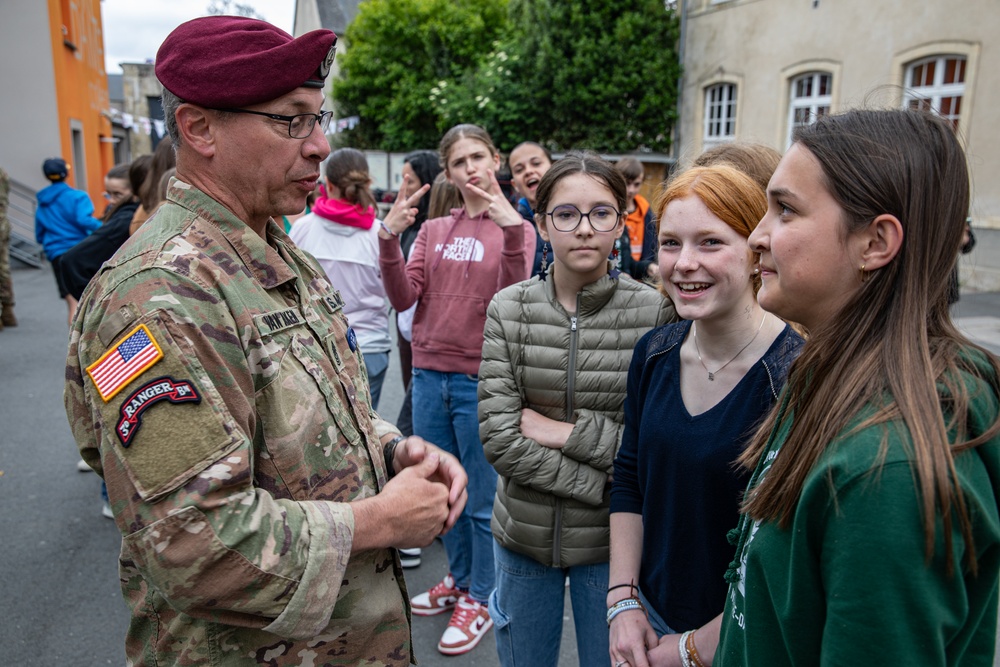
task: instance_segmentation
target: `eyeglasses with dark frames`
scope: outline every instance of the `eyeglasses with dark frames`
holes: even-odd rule
[[[269,118],[274,120],[288,123],[288,132],[290,137],[296,139],[303,139],[309,137],[318,121],[322,130],[325,134],[328,129],[333,115],[333,111],[324,111],[320,113],[305,113],[291,116],[245,109],[227,108],[213,110],[231,113],[240,113],[257,115]]]
[[[599,205],[584,213],[575,206],[570,204],[566,204],[557,207],[546,213],[552,219],[552,223],[556,230],[563,232],[574,232],[585,216],[591,226],[596,232],[609,232],[614,230],[618,223],[621,213],[611,205]]]

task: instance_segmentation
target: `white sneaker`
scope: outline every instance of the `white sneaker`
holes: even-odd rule
[[[93,470],[82,458],[77,461],[76,467],[79,472],[93,472]]]
[[[411,600],[411,613],[418,616],[430,616],[449,611],[454,607],[463,593],[455,587],[455,581],[449,573],[444,579],[429,590],[414,596]]]
[[[413,548],[411,549],[399,549],[399,553],[401,565],[404,569],[408,569],[418,567],[421,562],[421,548]]]
[[[466,653],[472,650],[493,626],[493,622],[490,616],[486,605],[475,601],[463,595],[458,602],[446,629],[438,645],[439,652],[446,655],[458,655]]]
[[[101,515],[109,519],[114,519],[113,513],[108,503],[104,502],[102,505]]]

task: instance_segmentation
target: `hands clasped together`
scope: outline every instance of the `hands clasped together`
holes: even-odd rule
[[[416,436],[411,436],[398,443],[392,464],[397,472],[377,497],[389,504],[386,520],[393,536],[392,545],[401,548],[423,547],[429,545],[435,537],[445,534],[453,527],[465,506],[467,498],[467,474],[456,457]]]

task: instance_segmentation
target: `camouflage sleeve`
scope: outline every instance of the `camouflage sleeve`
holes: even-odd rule
[[[123,534],[125,552],[144,579],[175,608],[190,616],[227,624],[259,628],[290,638],[314,637],[329,623],[350,556],[354,523],[349,503],[281,498],[255,483],[255,450],[267,459],[254,399],[256,393],[243,343],[250,331],[200,282],[159,269],[147,269],[116,284],[91,285],[80,304],[84,311],[74,322],[67,363],[66,410],[83,458],[99,470],[106,481],[116,523]]]

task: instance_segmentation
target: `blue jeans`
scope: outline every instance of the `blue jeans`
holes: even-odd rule
[[[678,634],[676,631],[669,627],[640,589],[638,592],[639,596],[647,611],[647,619],[659,638],[669,634]]]
[[[609,572],[608,562],[562,568],[546,566],[531,558],[505,548],[494,541],[496,565],[496,589],[489,599],[489,611],[493,622],[500,664],[504,667],[557,667],[563,621],[566,575],[569,577],[580,667],[609,667],[609,634],[606,618],[606,600]]]
[[[389,352],[363,352],[363,356],[367,370],[373,409],[377,411],[382,387],[386,375],[389,362]]]
[[[494,587],[494,562],[490,522],[497,481],[496,473],[486,460],[479,436],[477,377],[459,373],[450,373],[414,368],[412,378],[413,433],[458,457],[468,475],[468,499],[464,511],[452,529],[442,538],[448,558],[450,571],[458,588],[468,588],[473,599],[485,604]]]

